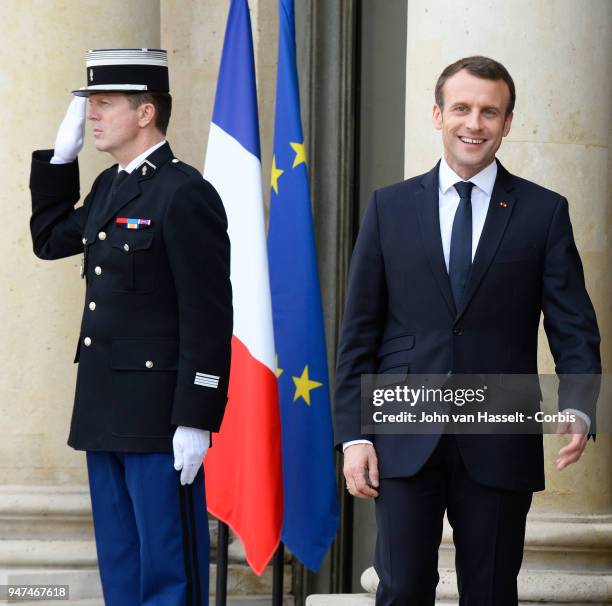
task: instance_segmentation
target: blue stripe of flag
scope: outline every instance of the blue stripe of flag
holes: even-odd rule
[[[259,126],[256,91],[254,58],[250,16],[247,0],[231,0],[217,85],[212,121],[241,144],[246,149],[260,159]],[[236,99],[240,99],[240,112],[235,109]]]

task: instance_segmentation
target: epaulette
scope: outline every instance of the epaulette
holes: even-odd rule
[[[177,158],[173,158],[171,161],[172,166],[173,166],[179,170],[183,173],[191,177],[197,176],[202,177],[202,174],[193,167],[189,165],[184,163]]]

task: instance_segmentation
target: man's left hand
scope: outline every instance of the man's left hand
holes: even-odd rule
[[[177,471],[181,471],[180,479],[181,485],[192,484],[197,474],[210,443],[210,431],[190,427],[178,426],[173,437],[174,466]]]
[[[581,418],[577,417],[572,423],[568,422],[560,423],[557,430],[557,435],[569,435],[571,438],[568,444],[559,450],[558,456],[556,462],[557,469],[561,470],[578,460],[584,451],[588,440],[587,427],[585,423]]]

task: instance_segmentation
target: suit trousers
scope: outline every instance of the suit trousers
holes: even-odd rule
[[[173,468],[173,456],[168,453],[124,453],[87,451],[87,462],[99,567],[106,606],[208,606],[209,533],[205,500],[203,468],[199,471],[192,485],[180,486],[180,473]]]
[[[428,461],[413,477],[381,478],[379,496],[376,500],[377,537],[375,567],[380,580],[376,598],[376,606],[434,606],[438,575],[438,552],[442,537],[443,519],[445,510],[452,528],[456,554],[455,563],[461,606],[516,606],[518,602],[517,591],[517,577],[522,562],[526,519],[532,500],[532,492],[516,492],[479,484],[471,478],[463,462],[455,436],[444,434]]]

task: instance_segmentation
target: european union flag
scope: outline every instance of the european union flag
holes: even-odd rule
[[[308,182],[307,159],[302,131],[296,61],[294,0],[279,0],[279,43],[273,160],[272,164],[268,251],[274,327],[281,411],[284,491],[284,512],[282,541],[302,563],[312,570],[317,570],[335,536],[338,523],[338,508],[334,461],[327,362],[322,307]]]

